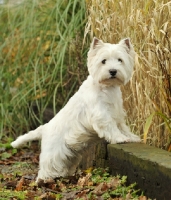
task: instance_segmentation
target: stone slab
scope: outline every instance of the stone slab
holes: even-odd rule
[[[152,199],[163,200],[171,200],[171,153],[166,151],[140,143],[129,143],[125,144],[117,144],[113,145],[109,144],[107,148],[108,148],[108,153],[109,165],[112,175],[126,175],[128,178],[128,184],[136,182],[137,184],[137,188],[139,188],[143,191],[145,195]]]
[[[94,167],[99,168],[97,167],[106,168],[108,166],[107,159],[107,142],[103,140],[102,141],[95,144],[93,144],[87,148],[83,154],[83,157],[79,167],[82,169],[86,169],[92,167]]]

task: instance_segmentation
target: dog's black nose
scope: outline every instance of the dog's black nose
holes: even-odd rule
[[[116,75],[117,71],[116,69],[110,69],[109,72],[112,77],[114,77]]]

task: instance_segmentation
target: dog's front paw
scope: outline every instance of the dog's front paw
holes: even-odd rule
[[[140,137],[136,135],[132,135],[130,138],[130,142],[141,142],[141,138]]]
[[[129,138],[129,142],[141,142],[141,140],[139,136],[132,133],[133,132],[126,131],[122,131],[122,134],[127,137]]]
[[[119,136],[113,140],[112,139],[111,144],[121,143],[125,143],[130,142],[130,138],[127,137],[123,135],[121,135]]]

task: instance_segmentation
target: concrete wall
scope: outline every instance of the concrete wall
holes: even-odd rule
[[[152,199],[163,200],[171,200],[171,153],[163,150],[140,143],[133,143],[109,145],[105,141],[99,144],[88,149],[85,156],[83,158],[82,164],[82,168],[85,169],[94,165],[96,167],[109,167],[112,175],[116,175],[120,174],[121,175],[127,175],[128,184],[136,182],[137,184],[137,188],[142,190],[146,196]]]

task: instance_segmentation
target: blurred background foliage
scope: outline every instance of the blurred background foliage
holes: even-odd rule
[[[130,37],[135,49],[137,53],[135,65],[135,70],[132,79],[129,84],[122,88],[123,93],[125,110],[127,111],[127,121],[133,132],[141,136],[145,143],[169,150],[171,150],[171,1],[163,0],[147,0],[143,1],[125,0],[111,0],[107,1],[95,0],[60,0],[56,1],[52,0],[28,0],[12,1],[12,0],[0,5],[0,107],[1,111],[0,118],[0,139],[7,136],[15,137],[41,124],[46,122],[64,106],[68,100],[78,88],[87,75],[86,60],[86,56],[90,41],[94,35],[107,42],[116,43],[121,39],[125,37]]]
[[[15,137],[36,126],[47,121],[66,103],[68,99],[78,88],[81,83],[82,77],[86,72],[86,63],[85,56],[87,48],[82,49],[82,39],[84,35],[84,27],[86,22],[85,17],[85,2],[82,0],[61,0],[57,1],[51,0],[46,1],[33,0],[23,1],[18,4],[11,2],[0,6],[0,66],[0,76],[1,84],[0,90],[1,94],[0,99],[1,119],[0,124],[1,132],[1,136],[9,134]]]

